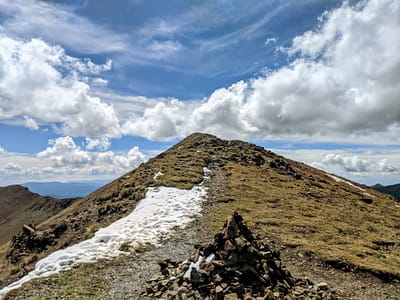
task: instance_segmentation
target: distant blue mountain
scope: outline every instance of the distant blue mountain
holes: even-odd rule
[[[27,187],[31,191],[39,194],[43,196],[49,196],[54,197],[60,199],[68,198],[83,197],[87,195],[101,187],[106,184],[112,180],[94,180],[92,181],[66,182],[28,182],[21,185]]]

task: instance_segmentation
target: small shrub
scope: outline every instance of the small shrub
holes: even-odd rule
[[[129,242],[124,242],[124,243],[120,245],[119,250],[119,251],[128,252],[130,251],[131,246]]]
[[[141,253],[153,250],[154,248],[154,246],[150,244],[146,243],[146,244],[139,243],[134,247],[134,251],[138,253]]]
[[[86,237],[87,239],[93,237],[95,233],[99,228],[100,230],[100,226],[98,224],[94,223],[90,225],[86,228]]]

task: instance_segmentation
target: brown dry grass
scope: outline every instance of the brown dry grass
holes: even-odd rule
[[[355,187],[343,182],[337,182],[322,171],[278,156],[261,148],[241,142],[226,142],[209,135],[195,134],[131,172],[93,193],[42,224],[39,228],[46,230],[59,223],[68,222],[68,229],[55,246],[44,253],[28,255],[24,260],[33,262],[32,257],[40,258],[51,251],[86,238],[92,234],[95,228],[103,227],[129,213],[144,195],[148,186],[162,185],[189,188],[203,179],[202,168],[206,165],[215,172],[224,174],[224,180],[219,184],[219,188],[204,219],[208,220],[204,227],[211,226],[216,233],[220,228],[221,222],[235,210],[239,211],[253,230],[263,238],[270,237],[281,243],[298,246],[337,266],[368,271],[387,279],[391,276],[400,278],[400,206],[391,198],[373,190],[361,186]],[[0,280],[10,279],[12,271],[25,266],[7,265],[6,261],[0,259]],[[271,163],[279,158],[292,169],[292,174],[281,168],[271,167]],[[164,174],[156,181],[152,178],[159,170]],[[379,242],[394,242],[393,246],[379,246]],[[293,172],[301,175],[301,179],[295,179]],[[365,198],[372,199],[372,203],[368,204]],[[34,265],[30,262],[25,267]],[[79,285],[79,278],[75,283]]]
[[[217,230],[219,220],[237,210],[241,212],[252,228],[262,237],[268,236],[276,238],[283,243],[300,246],[306,251],[313,252],[325,260],[335,264],[335,262],[349,268],[367,270],[381,277],[389,276],[400,277],[400,246],[399,242],[400,230],[400,207],[391,198],[369,189],[364,192],[345,183],[338,183],[320,171],[298,163],[290,162],[303,173],[303,179],[297,180],[292,177],[277,173],[275,169],[265,167],[243,166],[232,163],[227,164],[226,169],[229,187],[224,197],[235,200],[228,203],[217,204],[215,210],[208,215],[211,223],[215,224],[214,229]],[[372,203],[368,204],[363,201],[366,192],[371,195]],[[392,246],[377,246],[378,241],[396,243]]]
[[[38,224],[59,212],[63,209],[63,202],[51,197],[46,197],[30,192],[28,189],[18,185],[12,185],[14,186],[0,187],[0,245],[10,240],[12,236],[18,233],[21,229],[23,224]]]

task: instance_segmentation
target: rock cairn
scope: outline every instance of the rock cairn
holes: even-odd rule
[[[167,260],[159,262],[162,271],[160,275],[148,281],[143,298],[157,299],[192,300],[202,299],[231,300],[242,299],[246,300],[301,299],[338,299],[325,282],[315,285],[308,279],[295,279],[282,265],[279,252],[271,250],[269,246],[257,241],[244,222],[241,215],[236,212],[226,222],[221,232],[214,237],[214,243],[203,246],[196,246],[193,254],[189,260],[182,262]]]

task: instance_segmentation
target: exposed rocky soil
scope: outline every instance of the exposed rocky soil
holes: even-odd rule
[[[164,242],[162,246],[152,249],[145,249],[141,252],[120,257],[112,261],[102,261],[95,264],[83,265],[51,278],[39,279],[25,285],[22,289],[12,292],[8,299],[149,299],[155,299],[155,295],[145,296],[147,284],[159,276],[160,267],[158,263],[168,259],[172,261],[183,261],[190,258],[194,248],[213,241],[210,225],[207,219],[207,215],[221,204],[221,200],[226,201],[225,192],[227,176],[222,170],[215,171],[212,179],[209,184],[209,202],[204,208],[204,216],[192,223],[186,229],[178,229],[174,237]],[[399,299],[400,291],[400,283],[387,283],[369,274],[361,273],[344,272],[336,269],[326,264],[314,254],[303,251],[301,247],[284,244],[279,237],[272,233],[261,241],[268,245],[272,251],[280,250],[282,263],[293,276],[305,282],[319,283],[326,282],[330,291],[335,291],[335,295],[340,299],[378,300],[391,299]],[[222,219],[218,226],[222,225]]]
[[[289,300],[300,299],[338,299],[335,291],[331,291],[328,284],[324,282],[316,284],[307,279],[294,278],[282,264],[280,253],[271,249],[268,245],[256,240],[252,233],[243,221],[242,216],[236,211],[225,223],[221,233],[215,235],[213,243],[197,247],[190,260],[182,262],[176,262],[169,259],[159,263],[161,270],[161,275],[147,282],[145,296],[163,299],[184,299],[193,300],[197,299],[264,300],[285,299]]]
[[[390,198],[368,188],[294,161],[281,157],[254,145],[238,141],[223,141],[209,135],[195,134],[133,171],[74,204],[55,217],[20,237],[22,243],[15,243],[13,255],[7,260],[6,277],[8,272],[17,277],[14,272],[22,270],[20,262],[11,265],[12,258],[20,258],[32,267],[35,260],[52,251],[90,237],[97,228],[103,227],[129,213],[143,197],[147,186],[161,185],[188,188],[202,180],[204,165],[213,170],[214,174],[210,182],[209,199],[202,217],[185,229],[178,229],[175,236],[156,249],[144,248],[113,260],[84,265],[50,278],[34,280],[10,295],[11,299],[143,299],[147,280],[151,279],[159,273],[158,262],[167,259],[178,261],[189,259],[195,245],[204,245],[213,241],[213,233],[218,232],[226,218],[236,210],[242,214],[252,231],[273,251],[280,250],[282,262],[294,277],[304,280],[306,276],[312,283],[326,282],[330,291],[336,291],[336,295],[341,299],[400,299],[400,284],[394,280],[388,283],[369,275],[374,272],[384,278],[400,276],[399,232],[400,206]],[[28,245],[37,246],[36,242],[45,233],[56,234],[53,230],[66,221],[68,226],[55,245],[44,246],[44,251],[29,250]],[[368,272],[344,272],[326,264],[328,258],[337,263],[333,266],[355,266]],[[160,170],[164,175],[155,182],[152,177]]]
[[[194,248],[201,243],[206,244],[210,242],[210,235],[201,219],[192,223],[190,227],[178,230],[173,238],[164,242],[162,246],[143,252],[120,257],[112,261],[102,261],[95,264],[83,265],[51,278],[40,279],[27,284],[21,289],[10,294],[7,299],[69,299],[119,299],[123,300],[134,299],[155,299],[154,295],[145,297],[146,285],[153,279],[158,279],[160,268],[158,263],[168,259],[174,261],[183,261],[190,258]],[[294,276],[300,279],[308,279],[314,283],[326,282],[331,291],[336,291],[336,296],[340,299],[374,300],[399,299],[400,287],[399,283],[386,283],[375,277],[364,273],[348,273],[330,267],[313,255],[304,253],[299,248],[287,246],[280,246],[267,238],[264,242],[281,251],[281,259],[286,268]],[[87,279],[81,285],[77,285],[77,280],[81,283],[83,278]]]
[[[341,299],[374,300],[396,300],[400,299],[400,284],[397,282],[385,282],[378,278],[370,274],[363,272],[353,273],[355,272],[345,272],[334,268],[323,261],[312,253],[302,252],[300,248],[283,245],[279,247],[283,259],[287,267],[291,272],[293,276],[305,276],[312,279],[315,282],[328,282],[330,287],[334,288],[341,297]]]
[[[46,299],[50,300],[57,299],[61,300],[80,299],[113,299],[117,300],[142,299],[146,282],[153,277],[159,270],[158,262],[169,258],[177,261],[187,259],[188,255],[199,241],[207,242],[206,231],[203,223],[199,220],[190,224],[190,227],[183,229],[178,229],[174,237],[168,240],[164,241],[160,247],[145,249],[135,253],[127,253],[128,255],[117,258],[111,261],[100,261],[96,263],[85,265],[81,265],[73,269],[49,278],[43,278],[34,280],[24,285],[21,289],[12,291],[5,299]]]

